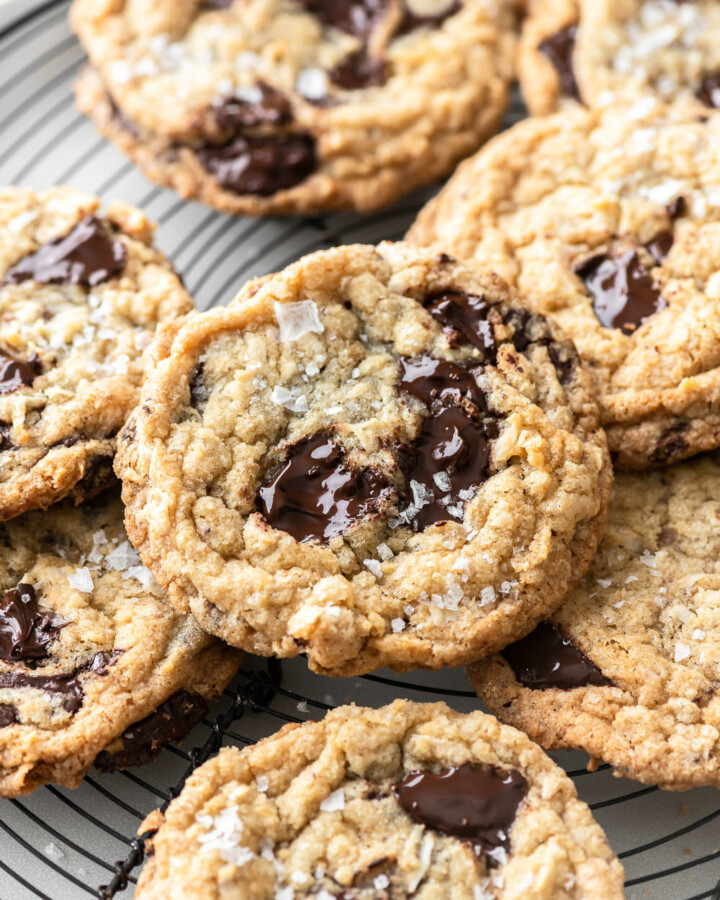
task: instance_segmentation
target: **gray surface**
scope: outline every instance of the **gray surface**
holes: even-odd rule
[[[118,152],[104,142],[73,109],[71,84],[83,55],[65,25],[66,2],[52,4],[0,38],[0,182],[39,186],[64,182],[99,194],[106,199],[118,198],[141,206],[159,223],[158,244],[175,262],[200,308],[230,300],[245,278],[275,270],[303,253],[336,243],[400,237],[423,198],[417,196],[401,203],[398,209],[365,217],[331,216],[310,221],[229,219],[152,186]],[[77,792],[43,788],[17,802],[0,801],[0,900],[30,900],[39,897],[68,900],[89,896],[112,878],[113,864],[127,855],[129,842],[144,815],[162,801],[187,768],[187,757],[173,747],[150,766],[133,773],[110,776],[92,775]],[[614,777],[607,769],[587,775],[583,754],[555,754],[556,760],[573,773],[581,797],[592,804],[614,848],[622,855],[629,881],[627,897],[653,900],[711,898],[720,879],[720,798],[714,790],[698,790],[682,794],[666,793]],[[462,672],[418,673],[396,677],[380,672],[395,684],[387,685],[369,679],[331,680],[310,674],[302,660],[283,664],[283,687],[311,699],[310,707],[298,709],[296,700],[279,694],[270,702],[270,711],[248,712],[231,727],[239,744],[275,732],[288,717],[307,718],[322,715],[322,705],[353,701],[375,707],[399,695],[415,699],[437,699],[437,690],[453,692],[445,699],[461,711],[478,707]],[[200,746],[211,731],[201,725],[183,747]],[[265,670],[265,662],[251,659],[245,668]],[[224,709],[221,703],[211,713],[211,719]],[[129,900],[132,889],[117,895]]]

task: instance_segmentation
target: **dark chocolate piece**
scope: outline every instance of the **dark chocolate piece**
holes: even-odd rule
[[[582,103],[582,99],[576,78],[573,63],[573,56],[577,34],[577,24],[570,24],[555,34],[543,40],[538,46],[538,50],[546,56],[552,64],[559,77],[563,95]]]
[[[667,304],[634,250],[628,249],[617,255],[603,254],[592,257],[578,269],[578,274],[583,280],[593,299],[593,308],[603,327],[620,329],[624,334],[631,334],[652,315],[666,308]]]
[[[669,216],[673,221],[685,215],[687,210],[687,203],[684,197],[680,195],[667,206],[667,211]]]
[[[651,455],[651,462],[664,465],[677,460],[686,455],[689,445],[686,434],[691,428],[689,421],[678,421],[662,432]]]
[[[646,246],[649,251],[658,265],[662,265],[669,255],[674,242],[674,234],[670,231],[666,231],[659,234],[649,242]]]
[[[0,728],[13,724],[17,721],[17,712],[14,706],[10,704],[0,704]]]
[[[10,436],[11,428],[11,424],[2,422],[0,425],[0,452],[5,451],[13,450],[17,448]]]
[[[61,617],[53,613],[39,611],[35,589],[32,585],[20,583],[17,587],[7,591],[0,602],[0,659],[8,662],[45,659],[49,655],[47,647],[58,637],[61,628],[66,624]]]
[[[182,690],[173,695],[153,713],[128,728],[121,737],[123,748],[113,753],[102,751],[95,760],[95,767],[101,771],[110,772],[131,766],[138,766],[150,763],[169,742],[181,740],[202,720],[208,710],[208,702],[202,695]]]
[[[219,127],[224,131],[235,133],[245,129],[263,125],[278,126],[290,123],[293,118],[292,107],[287,97],[280,91],[265,83],[260,83],[250,89],[252,98],[235,96],[228,98],[219,106],[214,109],[214,115]]]
[[[196,151],[200,162],[222,187],[234,193],[267,196],[292,188],[303,181],[315,171],[317,163],[314,139],[306,134],[270,137],[238,137],[223,146],[204,146]]]
[[[403,15],[400,23],[395,33],[396,37],[405,35],[414,31],[420,28],[437,28],[446,20],[457,13],[461,7],[459,0],[449,4],[445,11],[435,15],[431,15],[419,16],[414,14],[407,8],[407,4],[403,4]]]
[[[560,384],[564,386],[568,384],[572,379],[579,363],[577,351],[574,345],[571,341],[560,342],[552,341],[548,345],[548,352],[556,372]]]
[[[593,662],[580,651],[562,632],[557,626],[547,622],[541,622],[531,634],[505,648],[501,654],[513,670],[518,681],[523,685],[532,689],[541,690],[552,688],[564,690],[588,686],[611,686],[612,682],[607,679]]]
[[[39,358],[35,352],[27,361],[15,359],[0,350],[0,394],[11,393],[25,386],[31,386],[35,378],[41,373],[42,369]]]
[[[696,97],[705,105],[715,109],[720,108],[720,71],[715,71],[706,73],[695,93]]]
[[[287,449],[287,460],[276,473],[259,491],[258,498],[261,510],[269,524],[292,535],[297,541],[304,542],[314,539],[325,541],[342,534],[365,516],[378,512],[383,502],[391,493],[390,485],[382,473],[369,469],[357,470],[346,462],[345,452],[327,432],[320,432],[303,439]]]
[[[115,651],[110,653],[102,652],[97,653],[90,661],[65,674],[44,675],[18,670],[0,672],[0,688],[32,688],[63,696],[63,707],[69,712],[74,713],[81,707],[83,698],[83,685],[79,676],[84,673],[91,673],[97,676],[104,676],[107,672],[107,668],[114,663],[117,658],[123,651]]]
[[[361,49],[345,57],[334,67],[328,71],[328,77],[333,84],[344,90],[356,90],[383,85],[387,80],[390,70],[390,66],[385,60],[367,55],[366,49]]]
[[[418,438],[407,452],[404,465],[407,482],[412,493],[414,515],[409,520],[414,531],[421,531],[432,524],[449,520],[462,521],[465,504],[471,497],[463,498],[459,492],[471,492],[489,477],[492,440],[498,436],[499,430],[496,421],[482,421],[460,406],[447,406],[425,418]]]
[[[451,345],[470,344],[480,350],[487,361],[494,362],[496,358],[497,348],[493,327],[488,318],[493,307],[481,297],[454,291],[448,291],[443,293],[432,295],[424,300],[424,305],[433,317],[443,326],[447,339]]]
[[[361,38],[367,38],[377,22],[381,19],[385,12],[388,4],[388,0],[300,0],[301,5],[309,12],[313,14],[321,21],[323,25],[333,27]]]
[[[459,405],[464,400],[470,402],[481,412],[487,414],[489,410],[485,393],[474,378],[471,372],[450,361],[435,358],[427,354],[416,359],[400,358],[401,376],[398,389],[430,405],[437,400],[444,405],[452,404]]]
[[[45,284],[75,284],[94,286],[122,273],[126,260],[126,251],[122,243],[112,238],[106,226],[94,216],[86,216],[65,236],[44,245],[38,250],[22,259],[8,270],[3,283],[16,284],[30,280]]]
[[[452,766],[436,774],[420,771],[410,773],[394,790],[396,799],[413,820],[443,833],[453,835],[471,842],[478,857],[501,848],[508,854],[510,850],[510,833],[520,807],[528,792],[528,783],[522,774],[515,770],[505,770],[487,765],[466,763],[460,766]]]

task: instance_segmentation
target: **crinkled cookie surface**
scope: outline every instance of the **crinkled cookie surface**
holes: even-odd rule
[[[532,885],[532,897],[564,900],[621,900],[623,872],[586,805],[578,800],[571,780],[522,734],[479,712],[464,717],[442,704],[416,704],[398,701],[380,711],[346,706],[329,713],[322,722],[286,726],[280,733],[246,750],[226,749],[194,773],[163,816],[153,812],[143,827],[160,828],[152,841],[152,853],[138,882],[137,900],[182,896],[196,900],[222,897],[226,900],[288,900],[313,897],[323,900],[384,900],[413,897],[424,900],[522,897]]]
[[[79,500],[110,484],[116,435],[135,403],[143,371],[142,357],[159,323],[170,321],[192,309],[192,302],[166,259],[152,245],[152,226],[138,209],[114,203],[102,217],[97,198],[73,189],[56,187],[40,193],[20,188],[0,188],[0,519],[6,519],[31,509],[44,508],[70,494]]]
[[[620,467],[639,468],[668,463],[717,446],[720,441],[720,191],[720,115],[713,113],[703,118],[645,100],[592,113],[577,107],[549,117],[524,121],[462,165],[440,195],[425,207],[408,235],[411,242],[431,244],[495,270],[526,297],[531,308],[555,321],[573,340],[596,385],[610,448]]]
[[[673,789],[720,784],[720,628],[719,503],[717,497],[720,461],[714,454],[685,464],[641,474],[617,475],[607,532],[586,577],[559,612],[527,639],[469,670],[471,681],[483,700],[504,720],[522,729],[545,747],[577,747],[609,763],[623,776]]]
[[[223,690],[239,666],[240,654],[208,636],[188,617],[174,610],[130,544],[123,526],[123,507],[117,491],[109,491],[78,507],[63,503],[46,512],[31,512],[0,526],[0,579],[4,593],[0,600],[0,796],[16,796],[50,780],[74,788],[94,763],[105,771],[148,762],[168,740],[179,739],[203,717],[209,702]]]
[[[261,0],[214,3],[166,0],[126,0],[117,4],[75,0],[70,19],[90,57],[91,66],[81,77],[76,91],[80,108],[154,180],[226,212],[256,215],[347,208],[365,210],[386,205],[413,188],[443,176],[497,130],[506,105],[514,55],[513,10],[507,0]]]
[[[306,653],[313,669],[339,675],[370,671],[388,663],[397,669],[461,664],[507,644],[557,607],[590,561],[602,530],[612,476],[590,384],[571,344],[556,334],[541,317],[528,314],[500,278],[464,269],[449,258],[402,245],[384,244],[377,248],[358,245],[312,254],[277,275],[249,284],[230,307],[193,316],[160,334],[154,349],[155,365],[136,410],[122,434],[116,469],[123,481],[129,533],[142,558],[179,608],[191,611],[205,629],[250,652],[285,657]]]

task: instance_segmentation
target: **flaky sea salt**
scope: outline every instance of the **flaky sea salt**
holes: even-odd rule
[[[399,618],[394,618],[396,619],[391,620],[391,626],[393,633],[399,633],[405,630],[406,625],[403,619]]]
[[[448,493],[451,489],[451,482],[449,476],[446,472],[438,472],[433,475],[433,479],[438,488],[442,491]]]
[[[269,781],[267,776],[263,775],[259,775],[256,779],[256,786],[258,791],[262,792],[266,792],[269,787]]]
[[[695,629],[692,634],[692,639],[698,641],[704,640],[706,636],[706,632],[701,629]]]
[[[88,568],[78,568],[75,572],[68,576],[68,582],[71,588],[87,593],[91,593],[94,587],[92,575]]]
[[[115,570],[126,570],[133,566],[137,566],[141,564],[140,556],[135,549],[128,541],[124,541],[109,553],[105,558],[105,563],[108,568]]]
[[[323,799],[320,805],[320,810],[324,812],[342,811],[345,807],[345,796],[343,788],[339,788]]]
[[[196,839],[201,846],[202,853],[217,850],[225,861],[239,867],[244,865],[256,858],[255,853],[247,847],[240,845],[243,829],[243,825],[236,806],[229,806],[222,810],[215,816],[196,814],[195,821],[207,830]]]
[[[381,560],[386,561],[390,559],[394,556],[393,552],[387,544],[383,543],[379,543],[377,547],[377,553]]]
[[[390,880],[387,875],[381,874],[374,878],[373,884],[376,889],[382,890],[390,886]]]
[[[372,559],[368,559],[363,561],[363,563],[368,569],[377,579],[381,579],[383,576],[383,572],[381,563],[377,560]]]
[[[296,413],[304,413],[308,411],[308,406],[306,397],[297,389],[289,390],[281,385],[276,385],[271,394],[271,401],[277,405]]]
[[[132,566],[122,572],[121,576],[123,580],[132,578],[138,581],[146,588],[150,588],[156,585],[155,579],[149,569],[141,564],[136,566]]]
[[[328,91],[328,83],[326,73],[321,69],[312,67],[303,69],[298,73],[295,86],[297,93],[309,100],[314,101],[322,100],[326,98]]]
[[[431,502],[434,497],[433,493],[423,484],[415,480],[411,480],[410,485],[413,496],[413,503],[416,508],[419,509]]]
[[[28,210],[13,217],[7,223],[7,228],[14,233],[18,233],[29,224],[36,220],[40,212],[32,210]]]
[[[493,586],[487,586],[481,590],[481,604],[486,605],[493,602],[496,598],[496,594]]]
[[[305,334],[310,333],[324,333],[324,327],[320,321],[317,306],[313,301],[305,300],[292,303],[284,304],[274,303],[274,308],[280,331],[280,341],[285,342],[295,341]]]
[[[675,662],[678,663],[684,660],[690,656],[691,652],[690,647],[678,641],[675,645],[674,658]]]

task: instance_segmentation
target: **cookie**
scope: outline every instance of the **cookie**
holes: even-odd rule
[[[528,0],[527,14],[522,24],[517,57],[517,71],[523,98],[532,115],[543,115],[554,112],[562,107],[585,102],[578,82],[575,52],[580,14],[579,0]]]
[[[639,469],[672,462],[720,444],[720,280],[720,116],[714,113],[702,121],[682,110],[643,102],[588,112],[579,107],[544,118],[527,120],[501,136],[462,167],[440,194],[420,214],[407,239],[422,244],[436,243],[449,252],[494,269],[518,290],[534,311],[549,317],[571,337],[595,382],[609,445],[619,467]]]
[[[70,19],[90,57],[90,66],[79,79],[76,92],[79,108],[154,181],[227,213],[261,215],[345,208],[367,210],[384,206],[416,187],[446,175],[499,127],[513,74],[514,12],[507,0],[243,0],[227,2],[125,0],[98,8],[94,0],[75,0]]]
[[[249,285],[232,306],[198,315],[160,335],[154,353],[155,363],[139,405],[120,438],[116,470],[122,478],[130,538],[177,608],[191,611],[205,630],[253,653],[289,657],[305,652],[314,670],[344,676],[390,665],[397,669],[459,665],[507,644],[557,607],[590,560],[602,530],[612,475],[590,385],[572,347],[540,317],[529,315],[498,277],[462,268],[447,257],[388,243],[377,247],[354,245],[312,254],[277,275]]]
[[[116,435],[136,401],[143,370],[142,356],[159,322],[170,321],[192,309],[191,301],[171,266],[152,245],[152,227],[140,211],[122,204],[111,204],[104,218],[98,214],[99,200],[79,191],[56,187],[41,193],[19,188],[1,188],[0,197],[0,519],[7,519],[33,509],[44,508],[68,495],[79,501],[111,483]]]
[[[720,475],[720,457],[712,455],[673,467],[638,474],[622,473],[616,479],[607,532],[589,572],[561,610],[527,637],[495,656],[470,668],[469,677],[478,694],[501,719],[523,729],[546,748],[578,747],[611,764],[619,774],[670,789],[685,789],[701,785],[720,787],[720,730],[718,589],[720,582],[718,523],[720,515],[717,486]]]
[[[17,796],[49,781],[75,788],[94,764],[105,772],[149,762],[168,741],[181,739],[205,714],[210,700],[220,694],[237,670],[242,655],[202,633],[193,620],[172,608],[128,541],[123,525],[123,509],[118,490],[113,489],[76,508],[67,502],[44,512],[34,511],[0,526],[0,576],[3,593],[0,603],[0,797]]]
[[[698,114],[720,106],[720,10],[714,0],[687,2],[680,0],[536,0],[524,25],[519,56],[519,72],[524,95],[533,113],[547,113],[570,100],[581,100],[591,107],[650,96],[667,103],[678,102],[686,108],[695,108]]]
[[[443,704],[420,704],[399,700],[379,710],[343,706],[329,713],[323,721],[289,726],[247,750],[227,749],[192,774],[165,814],[152,813],[141,828],[158,829],[135,895],[140,900],[180,896],[193,900],[227,897],[334,900],[384,900],[414,897],[424,900],[520,897],[532,885],[532,897],[571,900],[621,900],[623,871],[586,805],[579,801],[570,778],[522,734],[479,712],[461,716]]]

